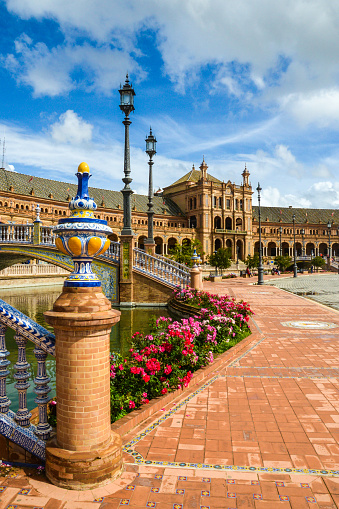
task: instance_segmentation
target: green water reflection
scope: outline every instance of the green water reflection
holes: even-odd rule
[[[56,286],[17,288],[10,290],[0,290],[0,298],[8,303],[51,331],[53,329],[45,322],[43,314],[46,310],[51,309],[57,297],[60,295],[62,286]],[[130,347],[130,339],[133,333],[137,331],[149,332],[149,323],[152,316],[168,316],[167,309],[161,308],[134,308],[132,309],[122,309],[120,322],[112,328],[111,334],[110,345],[111,351],[118,352],[124,355]],[[7,329],[6,336],[6,345],[10,354],[8,358],[12,364],[8,367],[10,373],[7,379],[7,383],[6,387],[8,396],[12,402],[11,409],[16,412],[18,406],[18,395],[17,391],[14,387],[15,381],[13,376],[15,372],[14,365],[17,360],[17,347],[14,338],[14,333],[11,329]],[[34,385],[33,380],[36,375],[37,365],[34,353],[34,344],[29,341],[27,341],[26,352],[27,360],[30,365],[29,371],[30,377],[29,381],[31,385],[27,392],[28,408],[31,409],[37,405],[34,402],[35,395],[33,392]],[[52,379],[49,384],[52,389],[50,393],[51,398],[55,396],[55,360],[52,356],[48,356],[46,363],[47,374]]]

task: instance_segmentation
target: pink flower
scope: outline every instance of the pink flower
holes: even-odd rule
[[[145,383],[149,382],[150,378],[150,376],[146,374],[147,375],[144,375],[143,379]]]
[[[167,388],[163,388],[161,391],[162,394],[166,394],[167,392]]]
[[[164,373],[167,375],[169,375],[172,371],[172,367],[169,365],[167,365],[164,369]]]
[[[129,403],[129,408],[131,409],[136,407],[134,406],[136,406],[134,401],[131,400]]]
[[[121,363],[118,367],[121,372],[123,369],[124,369],[122,364]]]

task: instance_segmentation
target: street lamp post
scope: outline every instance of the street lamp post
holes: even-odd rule
[[[330,270],[331,264],[331,228],[332,224],[330,220],[329,220],[327,225],[328,229],[329,240],[328,243],[328,267]]]
[[[122,123],[125,125],[125,136],[124,159],[124,174],[125,176],[122,180],[125,185],[123,190],[121,191],[123,195],[123,218],[124,224],[120,235],[133,235],[131,224],[131,195],[133,192],[129,184],[133,181],[130,177],[131,170],[130,169],[130,155],[129,132],[129,127],[131,123],[129,116],[132,111],[134,111],[134,99],[135,93],[129,82],[128,75],[127,73],[124,86],[119,89],[120,97],[120,108],[126,116]]]
[[[303,228],[301,229],[302,241],[302,255],[304,258],[305,254],[304,241],[305,229]]]
[[[282,232],[283,230],[281,226],[280,226],[279,230],[280,236],[280,256],[282,256]]]
[[[296,246],[295,229],[295,215],[294,213],[292,217],[293,221],[293,229],[294,243],[293,247],[294,255],[293,275],[293,277],[297,277],[297,271],[296,254]]]
[[[256,189],[258,193],[258,206],[259,226],[259,255],[258,276],[258,285],[262,285],[264,283],[263,276],[262,254],[261,235],[261,218],[260,197],[260,193],[262,189],[259,182],[258,181],[258,186]]]
[[[150,133],[146,140],[146,152],[149,157],[149,178],[148,201],[148,213],[147,211],[148,219],[148,237],[144,243],[147,244],[154,245],[153,230],[153,218],[154,214],[152,197],[153,199],[153,186],[152,167],[154,163],[153,161],[153,157],[156,153],[156,138],[152,135],[152,130],[150,127]]]

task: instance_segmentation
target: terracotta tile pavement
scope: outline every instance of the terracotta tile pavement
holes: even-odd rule
[[[154,507],[161,509],[241,508],[272,509],[339,508],[339,363],[339,312],[273,287],[249,285],[254,281],[237,279],[218,283],[206,283],[205,289],[214,293],[227,294],[250,303],[255,314],[251,324],[252,330],[260,332],[237,358],[230,357],[190,396],[186,394],[181,402],[173,402],[154,415],[154,426],[148,426],[144,438],[138,434],[146,429],[141,425],[124,437],[125,447],[125,471],[119,480],[101,488],[84,492],[63,490],[52,486],[45,478],[28,469],[18,469],[16,478],[0,478],[0,507],[59,509],[116,508],[127,506],[137,508]],[[26,494],[19,494],[21,487],[31,491]],[[128,443],[137,436],[136,444]],[[290,326],[289,322],[302,322]],[[327,324],[335,324],[331,329]]]

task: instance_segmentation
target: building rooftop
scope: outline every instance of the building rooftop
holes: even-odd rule
[[[76,195],[77,191],[77,185],[14,172],[0,168],[0,191],[7,192],[11,192],[21,195],[34,197],[35,202],[41,199],[53,200],[61,202],[68,202],[70,198]],[[123,208],[123,197],[121,191],[113,191],[104,189],[89,187],[89,194],[95,201],[99,207],[111,208],[115,210]],[[156,214],[164,214],[175,216],[180,216],[184,215],[180,208],[171,199],[161,196],[153,196],[153,209]],[[148,201],[148,197],[144,195],[134,194],[131,197],[131,204],[132,210],[139,212],[146,213],[148,209],[147,205]]]
[[[167,188],[183,183],[188,182],[192,182],[196,183],[201,179],[202,175],[200,170],[196,170],[193,165],[192,170],[179,179],[169,186],[167,186]],[[207,174],[207,180],[210,181],[220,183],[222,182],[218,179],[214,177],[209,174]]]
[[[333,209],[296,208],[285,207],[265,207],[261,207],[261,219],[263,223],[266,221],[272,222],[293,223],[292,216],[295,213],[295,225],[308,223],[313,224],[320,224],[325,225],[330,219],[332,223],[339,224],[339,210]],[[258,221],[258,206],[253,206],[252,212],[252,216],[254,220]]]

